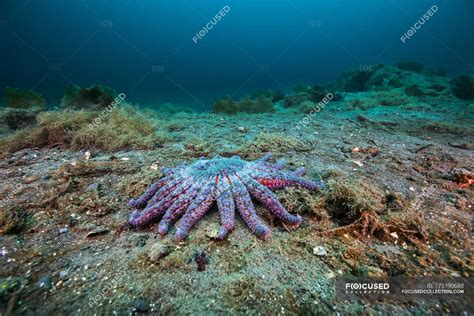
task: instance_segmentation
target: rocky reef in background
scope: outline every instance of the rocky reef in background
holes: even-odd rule
[[[8,151],[31,147],[60,146],[76,149],[88,147],[105,150],[119,150],[128,146],[132,148],[152,148],[170,140],[166,130],[160,130],[156,133],[151,133],[153,124],[149,124],[147,118],[140,118],[140,114],[125,101],[119,106],[126,109],[109,116],[108,112],[124,100],[115,101],[119,95],[113,88],[97,85],[86,88],[68,85],[57,109],[46,111],[46,100],[35,92],[12,88],[5,88],[3,101],[4,105],[0,110],[0,136],[18,132],[0,141],[0,148]],[[256,90],[236,101],[228,96],[213,103],[212,111],[218,114],[235,115],[239,113],[257,114],[262,113],[312,113],[323,100],[330,99],[329,106],[342,102],[347,109],[359,109],[364,111],[381,106],[402,106],[408,108],[426,109],[440,102],[459,99],[469,101],[474,99],[474,75],[465,75],[452,79],[445,76],[445,71],[438,69],[424,70],[424,66],[416,62],[400,62],[392,66],[378,65],[347,71],[340,75],[335,81],[325,85],[311,85],[297,84],[292,92],[285,94],[276,90]],[[150,109],[151,112],[164,114],[193,113],[191,108],[166,103]],[[87,137],[90,126],[95,126],[94,120],[102,122],[93,130],[109,137]],[[122,135],[120,139],[116,139],[111,135],[122,124]],[[145,135],[150,133],[156,136],[153,142]],[[142,122],[144,128],[139,128],[135,120]]]
[[[417,62],[397,62],[394,66],[378,65],[364,67],[347,71],[342,74],[334,81],[324,85],[315,84],[311,85],[297,84],[292,92],[286,94],[273,90],[262,90],[254,92],[249,96],[244,97],[242,101],[234,101],[228,97],[215,102],[213,109],[215,113],[235,114],[240,112],[245,113],[255,113],[279,111],[287,109],[298,112],[307,113],[317,104],[330,94],[334,97],[330,101],[340,101],[346,98],[352,101],[356,99],[361,103],[377,106],[387,103],[407,102],[405,104],[418,101],[434,101],[454,97],[465,100],[472,100],[474,96],[474,75],[465,75],[452,79],[448,77],[446,71],[442,69],[425,69],[423,65]],[[390,101],[387,95],[393,95],[394,100]],[[380,92],[381,99],[377,98],[376,92]],[[405,101],[399,99],[402,95],[406,96]],[[268,99],[272,102],[273,106],[269,106]]]
[[[216,113],[234,114],[241,113],[254,113],[273,112],[273,106],[271,97],[266,97],[262,95],[259,95],[252,99],[250,96],[245,97],[238,101],[234,100],[229,96],[222,99],[216,101],[213,106],[213,111]]]
[[[474,75],[463,75],[451,81],[451,84],[452,90],[455,96],[462,99],[467,100],[474,100]]]
[[[69,84],[58,108],[49,110],[45,107],[46,101],[41,97],[33,92],[9,88],[5,90],[5,105],[0,111],[0,133],[5,136],[0,141],[0,151],[12,152],[26,148],[60,148],[78,150],[85,147],[96,150],[115,151],[127,148],[134,149],[150,149],[158,146],[167,139],[166,133],[158,133],[154,122],[145,116],[144,112],[124,101],[126,97],[107,87],[98,85],[87,88],[82,88]]]
[[[97,85],[87,88],[81,88],[75,85],[70,85],[66,87],[65,93],[61,100],[60,107],[66,109],[83,110],[81,109],[92,110],[101,110],[111,105],[114,100],[118,95],[116,91],[110,88],[105,86]]]
[[[44,108],[46,104],[46,100],[42,96],[31,90],[26,90],[10,87],[4,88],[3,95],[4,93],[3,102],[4,106],[10,108],[19,109]]]
[[[6,87],[3,92],[3,106],[0,110],[0,135],[4,134],[11,130],[11,131],[21,129],[36,124],[37,120],[36,119],[37,114],[45,110],[46,100],[40,95],[30,90],[19,89],[11,87]]]

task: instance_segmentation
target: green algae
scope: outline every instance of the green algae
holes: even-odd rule
[[[462,75],[452,81],[452,88],[454,95],[458,97],[459,98],[466,100],[474,100],[474,75]]]
[[[293,137],[287,136],[280,133],[260,133],[251,141],[245,144],[239,151],[242,156],[248,159],[256,159],[264,153],[271,152],[277,155],[283,153],[285,153],[291,150],[298,151],[303,151],[308,150],[308,145]]]
[[[415,131],[408,137],[402,133],[409,131],[403,121],[410,127],[432,124],[437,116],[446,114],[446,125],[453,121],[457,127],[464,127],[457,120],[459,112],[466,104],[443,101],[416,100],[410,96],[404,96],[410,103],[389,102],[397,93],[406,94],[404,87],[393,94],[377,95],[372,91],[350,96],[354,110],[371,109],[363,115],[368,120],[358,120],[349,105],[335,114],[328,108],[329,115],[318,120],[318,135],[312,131],[296,134],[286,126],[300,119],[299,115],[271,116],[237,115],[228,120],[218,116],[183,116],[183,124],[159,121],[158,125],[175,136],[174,142],[165,142],[153,150],[140,153],[140,161],[135,161],[130,151],[130,161],[105,167],[80,165],[76,168],[65,168],[61,174],[76,179],[57,203],[62,205],[73,204],[68,208],[58,207],[44,216],[50,218],[41,229],[51,229],[54,233],[30,234],[47,239],[42,247],[40,238],[31,239],[26,235],[29,247],[46,252],[71,247],[66,237],[59,243],[54,239],[59,225],[68,225],[72,240],[81,245],[69,253],[61,253],[61,263],[70,259],[72,267],[82,265],[84,258],[115,271],[126,271],[128,276],[96,309],[82,311],[100,314],[129,313],[135,299],[141,296],[154,305],[152,313],[175,314],[186,312],[195,314],[214,313],[256,314],[262,310],[276,314],[359,313],[409,312],[413,309],[390,302],[380,302],[371,306],[358,302],[341,302],[334,299],[332,283],[336,275],[411,275],[456,273],[463,276],[472,275],[472,254],[468,254],[470,239],[462,239],[461,233],[468,225],[455,225],[452,220],[461,222],[468,209],[464,198],[470,198],[470,190],[456,189],[457,182],[441,178],[442,174],[420,169],[417,163],[423,161],[428,169],[435,169],[437,161],[444,169],[456,164],[469,165],[467,149],[448,147],[446,137],[439,141],[434,136],[456,135],[456,142],[467,142],[469,133],[449,134],[435,127]],[[144,232],[124,231],[81,243],[89,228],[84,223],[100,223],[113,230],[127,221],[129,211],[126,206],[126,200],[143,192],[150,183],[161,177],[159,167],[175,165],[183,160],[190,161],[202,154],[212,156],[231,142],[239,145],[242,152],[232,148],[228,153],[260,157],[265,150],[290,160],[290,168],[303,165],[309,170],[311,179],[322,169],[329,188],[321,193],[298,189],[287,189],[277,193],[279,199],[290,212],[302,214],[305,220],[298,229],[286,228],[257,203],[257,211],[272,231],[271,241],[258,241],[237,218],[237,227],[225,242],[218,243],[209,236],[206,227],[219,227],[217,210],[205,218],[192,230],[190,239],[184,246],[176,246],[172,233],[162,239],[155,236],[155,226]],[[79,268],[74,274],[78,281],[68,283],[49,295],[45,310],[53,313],[53,305],[71,313],[101,289],[101,284]],[[409,202],[426,181],[442,181],[441,197],[448,186],[454,186],[450,199],[429,201],[423,206],[437,215],[447,211],[450,216],[419,219],[408,212]],[[364,231],[359,217],[366,210],[374,211],[377,221],[398,235],[398,243],[391,237]],[[50,255],[40,262],[26,260],[15,254],[19,274],[24,274],[31,264],[37,272],[58,272],[51,265],[57,258]],[[410,302],[421,314],[450,308],[462,312],[463,306],[452,307],[449,302]],[[100,180],[108,180],[91,208],[84,208],[84,188]],[[171,248],[170,253],[153,261],[149,257],[148,243],[157,240]],[[205,271],[197,272],[193,257],[196,245],[209,254],[210,262]],[[375,158],[351,151],[354,147],[365,148],[374,141],[382,152]],[[377,123],[382,121],[392,121],[399,124],[396,130],[381,130]],[[66,294],[78,298],[70,307],[60,305]],[[327,256],[314,256],[312,249],[322,245],[327,251]],[[20,296],[23,306],[36,306],[32,297]],[[340,129],[347,119],[355,120],[356,129]],[[117,199],[118,203],[102,214],[97,210]],[[329,230],[352,225],[340,234],[325,234]],[[435,144],[426,150],[414,152],[427,142]],[[378,98],[390,100],[384,106],[377,103]],[[364,164],[355,168],[351,161],[356,159]],[[71,214],[79,214],[84,218],[71,220]],[[415,123],[409,117],[416,114],[420,120]],[[120,172],[128,164],[132,172]],[[205,135],[194,142],[190,136]],[[436,158],[428,153],[436,148]],[[424,231],[429,233],[429,239],[423,239]],[[418,88],[426,92],[426,85],[422,84]],[[193,145],[181,150],[188,141]],[[264,130],[263,134],[277,134],[257,137]],[[405,111],[411,108],[421,113]],[[329,171],[335,165],[339,171]],[[182,124],[187,131],[180,133]]]
[[[0,110],[0,122],[7,126],[11,130],[16,130],[24,128],[35,125],[37,122],[37,115],[41,110],[37,108],[35,109],[19,109],[9,108],[4,110]]]
[[[68,85],[66,88],[65,93],[61,101],[61,107],[64,108],[79,110],[81,109],[98,110],[104,109],[112,104],[114,100],[118,95],[116,91],[108,87],[99,85],[94,86],[87,88],[81,88],[75,85]]]
[[[14,152],[25,148],[40,147],[56,147],[69,148],[73,150],[88,149],[94,149],[108,151],[116,151],[127,148],[144,149],[150,149],[171,140],[171,136],[163,131],[159,131],[154,122],[133,108],[125,107],[119,107],[105,115],[101,112],[84,110],[75,111],[67,110],[42,112],[37,117],[38,125],[19,131],[0,141],[0,150]]]
[[[27,209],[19,205],[7,206],[9,205],[2,205],[0,208],[0,235],[11,234],[19,234],[23,232],[30,226],[32,222],[32,218]],[[3,199],[1,202],[4,203]]]
[[[21,109],[44,108],[46,104],[46,100],[41,96],[33,91],[29,90],[20,89],[11,87],[7,87],[4,91],[4,106],[11,108]]]
[[[258,95],[254,100],[249,96],[245,97],[238,101],[233,100],[230,96],[216,101],[213,106],[213,112],[216,113],[232,114],[241,113],[256,113],[271,112],[274,110],[273,106],[272,99],[263,95]]]

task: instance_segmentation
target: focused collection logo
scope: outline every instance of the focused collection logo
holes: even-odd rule
[[[377,294],[388,294],[390,293],[389,288],[390,290],[390,286],[389,283],[369,282],[346,282],[345,284],[345,288],[346,294],[372,294],[370,293]]]
[[[363,300],[372,301],[390,299],[398,299],[402,301],[409,299],[419,298],[428,299],[450,299],[465,300],[472,296],[473,284],[473,278],[451,277],[409,277],[401,276],[376,278],[348,276],[336,277],[334,284],[335,294],[339,299],[354,300]]]

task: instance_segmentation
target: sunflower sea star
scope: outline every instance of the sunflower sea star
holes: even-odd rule
[[[239,212],[242,218],[252,232],[262,239],[267,238],[270,232],[266,225],[258,218],[251,199],[251,195],[278,218],[293,227],[297,227],[302,221],[301,215],[291,215],[281,204],[270,190],[293,186],[299,186],[313,190],[319,189],[323,186],[322,182],[314,182],[301,178],[305,168],[300,168],[291,173],[283,173],[284,162],[280,161],[274,164],[267,161],[272,155],[268,154],[258,160],[254,161],[246,161],[237,156],[229,158],[215,157],[211,159],[200,159],[192,164],[179,166],[173,169],[163,169],[165,177],[152,185],[142,196],[135,200],[131,200],[129,204],[134,210],[129,221],[131,227],[142,228],[161,217],[158,227],[159,234],[165,235],[173,223],[181,217],[180,221],[177,226],[176,239],[180,242],[184,241],[191,227],[198,222],[211,207],[215,201],[220,213],[221,227],[216,239],[223,240],[234,227],[235,209]]]

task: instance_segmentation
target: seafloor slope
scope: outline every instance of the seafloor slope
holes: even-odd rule
[[[63,147],[60,141],[51,145],[3,152],[0,166],[3,200],[0,233],[1,248],[0,303],[2,314],[124,314],[134,311],[158,314],[286,314],[328,312],[351,313],[459,313],[472,311],[472,305],[464,301],[360,302],[335,301],[332,283],[335,275],[382,276],[473,276],[472,219],[474,151],[473,146],[474,126],[473,105],[454,97],[412,97],[395,89],[381,94],[373,91],[344,93],[344,100],[332,101],[299,130],[294,126],[305,117],[304,113],[282,109],[274,113],[223,115],[208,113],[150,113],[159,131],[159,146],[144,146],[145,150],[132,150],[109,153],[87,147],[88,138],[75,139],[74,151]],[[239,219],[233,233],[223,243],[213,240],[219,226],[217,211],[213,210],[193,228],[186,243],[179,246],[171,235],[159,238],[152,228],[137,233],[124,227],[130,213],[126,201],[142,193],[148,185],[161,176],[160,168],[194,160],[201,156],[234,155],[252,160],[271,150],[277,158],[285,158],[290,169],[305,166],[308,177],[323,178],[329,189],[314,193],[299,189],[285,189],[277,194],[287,209],[304,217],[302,227],[288,230],[259,205],[258,212],[270,225],[273,237],[264,242],[257,239]]]

